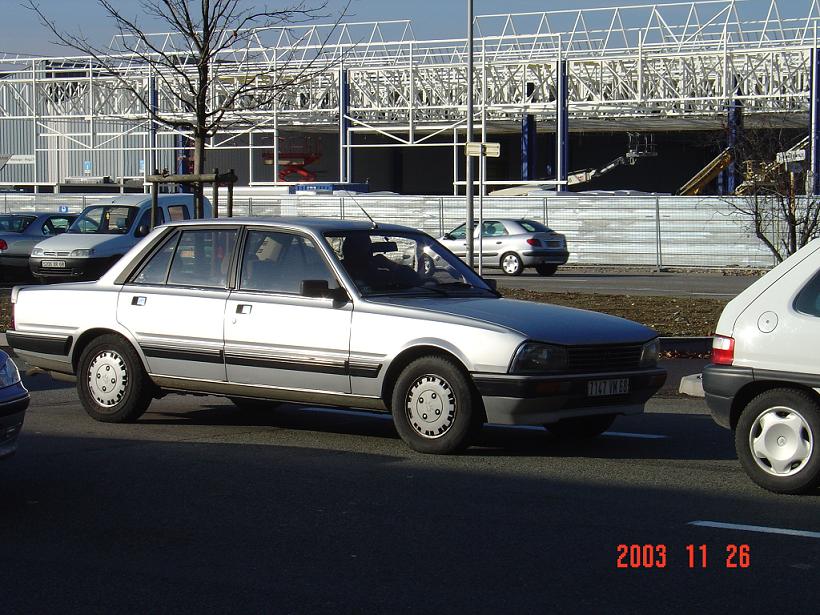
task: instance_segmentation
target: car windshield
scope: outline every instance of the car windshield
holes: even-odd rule
[[[127,234],[135,220],[138,211],[138,207],[115,205],[89,207],[76,219],[69,229],[68,233]]]
[[[20,216],[4,215],[0,217],[0,232],[13,233],[21,233],[35,220],[35,216]]]
[[[325,238],[363,296],[378,296],[393,295],[456,296],[475,295],[487,297],[497,295],[477,274],[453,254],[431,237],[421,232],[403,231],[386,232],[374,229],[366,231],[336,232],[325,233]]]

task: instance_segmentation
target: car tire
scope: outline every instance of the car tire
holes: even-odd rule
[[[535,266],[535,268],[538,274],[542,276],[551,276],[555,274],[558,268],[558,265],[550,264],[539,264]]]
[[[558,438],[572,440],[579,440],[590,439],[599,436],[610,428],[617,415],[609,414],[607,415],[601,415],[563,419],[555,423],[543,425],[549,432]]]
[[[502,255],[500,262],[500,265],[504,273],[511,276],[520,276],[524,268],[522,259],[519,255],[513,252],[509,252]]]
[[[137,353],[128,341],[118,335],[109,334],[101,336],[90,343],[83,352],[79,361],[77,385],[80,400],[87,413],[97,421],[115,423],[132,422],[139,418],[147,409],[153,397],[155,387],[148,377]]]
[[[735,445],[740,464],[748,476],[757,484],[767,490],[783,494],[796,494],[809,492],[820,486],[820,441],[820,407],[814,397],[804,391],[788,388],[779,388],[766,391],[752,399],[742,411],[735,430]]]
[[[409,447],[421,453],[440,454],[449,454],[466,448],[481,425],[483,414],[478,406],[478,396],[468,378],[452,360],[436,356],[426,356],[412,361],[400,374],[393,389],[391,406],[394,423],[399,435]]]

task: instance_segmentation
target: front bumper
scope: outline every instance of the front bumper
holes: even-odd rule
[[[17,446],[17,440],[23,424],[25,413],[30,401],[29,393],[21,383],[0,389],[0,459],[15,454]]]
[[[29,267],[32,274],[37,278],[44,281],[51,280],[96,280],[108,270],[120,257],[79,258],[38,256],[29,258]],[[43,266],[43,262],[57,262],[65,264],[59,267]]]
[[[709,364],[704,367],[702,374],[702,381],[706,403],[710,410],[713,420],[719,425],[725,428],[732,428],[731,421],[731,412],[734,398],[741,389],[755,380],[753,368]]]
[[[569,257],[569,252],[565,250],[555,249],[535,249],[522,252],[521,255],[525,266],[532,266],[540,264],[551,264],[562,265],[566,263]]]
[[[482,397],[488,422],[500,424],[542,425],[557,422],[561,419],[604,414],[638,414],[642,412],[646,401],[659,390],[666,380],[666,370],[658,368],[641,371],[585,374],[562,374],[547,376],[520,376],[500,374],[475,374],[473,379]],[[616,379],[629,378],[629,393],[623,394],[591,397],[587,395],[587,386],[590,381]]]

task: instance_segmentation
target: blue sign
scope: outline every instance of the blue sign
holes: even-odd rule
[[[141,175],[145,173],[145,160],[140,158],[139,162],[138,171]]]
[[[69,207],[66,205],[60,205],[58,208],[58,212],[61,213],[68,213],[69,211]]]
[[[91,174],[92,170],[92,161],[84,161],[83,164],[83,170],[84,174]]]

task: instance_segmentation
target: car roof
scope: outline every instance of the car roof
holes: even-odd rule
[[[63,212],[49,211],[45,212],[31,211],[26,212],[16,212],[0,213],[0,216],[25,217],[57,216],[72,216],[76,217],[80,214],[76,212]]]
[[[368,221],[307,217],[285,216],[255,216],[251,217],[239,217],[212,219],[186,220],[169,223],[165,226],[230,225],[235,224],[273,226],[284,228],[309,230],[319,234],[331,232],[339,232],[369,230],[395,232],[419,232],[418,229],[400,225],[378,223],[376,227]]]

